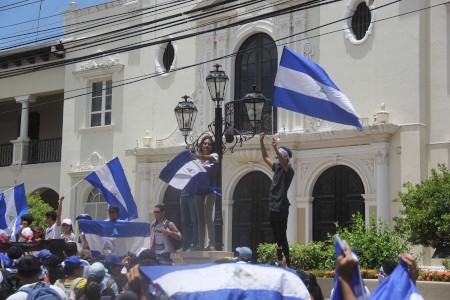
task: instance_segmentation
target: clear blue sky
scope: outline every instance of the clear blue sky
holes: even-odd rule
[[[37,29],[42,30],[59,27],[63,26],[63,18],[61,14],[62,11],[70,9],[69,3],[74,1],[78,4],[77,9],[113,1],[111,0],[23,0],[0,0],[0,49],[25,41],[35,41]],[[40,35],[36,38],[39,39]],[[39,9],[41,5],[41,10]]]

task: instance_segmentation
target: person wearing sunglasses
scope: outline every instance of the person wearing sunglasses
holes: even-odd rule
[[[174,223],[166,219],[165,214],[166,212],[164,204],[159,204],[155,206],[154,211],[153,211],[155,219],[150,225],[150,249],[156,253],[157,263],[165,265],[169,265],[173,264],[173,260],[171,259],[170,255],[174,250],[172,239],[178,240],[182,240],[182,236]]]

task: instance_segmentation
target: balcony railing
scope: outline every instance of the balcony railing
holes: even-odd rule
[[[30,141],[29,146],[29,159],[28,164],[34,164],[50,162],[57,162],[61,161],[61,154],[62,138],[55,138],[51,139],[35,140]]]
[[[0,144],[0,167],[10,166],[12,164],[13,154],[13,145],[12,143],[9,143],[5,144]]]

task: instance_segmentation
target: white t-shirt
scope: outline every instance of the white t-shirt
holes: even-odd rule
[[[45,236],[45,240],[52,239],[61,239],[61,225],[58,226],[56,222],[53,225],[46,229]]]
[[[20,288],[17,292],[11,295],[6,299],[9,300],[26,300],[28,293],[23,291],[20,291]],[[59,300],[66,300],[68,299],[64,291],[60,288],[56,286],[52,285],[49,287],[57,291],[58,294],[60,295]],[[21,287],[21,288],[25,287],[29,287],[33,288],[36,283],[31,283],[33,284],[26,284]]]
[[[22,235],[29,236],[33,236],[33,232],[31,228],[27,227],[26,227],[22,229]],[[21,236],[19,236],[18,241],[19,242],[24,242],[27,240]]]

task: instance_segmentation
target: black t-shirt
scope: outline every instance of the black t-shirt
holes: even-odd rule
[[[285,172],[281,165],[278,163],[274,163],[272,167],[274,174],[270,191],[269,208],[270,211],[282,212],[283,211],[288,211],[290,205],[289,201],[287,197],[287,192],[294,176],[294,171],[291,165],[289,165],[289,169]]]

